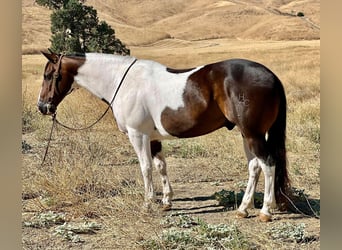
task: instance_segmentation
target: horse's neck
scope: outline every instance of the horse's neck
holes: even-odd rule
[[[118,84],[123,76],[125,71],[133,59],[132,57],[108,55],[104,54],[88,53],[90,54],[86,54],[86,59],[83,65],[78,69],[78,73],[75,77],[75,81],[81,86],[86,88],[92,93],[102,99],[104,99],[110,102],[118,85]]]

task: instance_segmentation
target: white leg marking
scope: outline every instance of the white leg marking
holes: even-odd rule
[[[249,177],[247,187],[241,203],[238,209],[238,213],[239,212],[243,215],[247,216],[248,215],[247,210],[247,208],[254,207],[254,194],[260,174],[261,170],[258,159],[254,157],[249,163]]]
[[[259,163],[253,163],[255,164],[254,168],[253,166],[249,166],[249,173],[253,175],[254,176],[255,174],[255,178],[253,182],[254,184],[254,188],[252,193],[251,194],[251,199],[250,203],[248,207],[253,208],[254,208],[254,195],[255,191],[259,178],[261,170],[261,167],[257,164]],[[244,139],[243,142],[245,153],[249,162],[250,163],[255,157],[255,156],[249,149],[246,139]]]
[[[145,200],[147,207],[154,199],[154,192],[152,180],[152,161],[150,143],[150,137],[138,131],[133,129],[128,129],[128,134],[130,141],[132,144],[137,154],[139,161],[144,182],[145,190]]]
[[[249,178],[245,194],[244,195],[243,199],[238,209],[238,217],[247,217],[248,215],[247,208],[252,207],[254,207],[254,193],[257,185],[261,170],[260,165],[259,167],[258,162],[254,155],[249,149],[248,144],[245,138],[243,138],[244,151],[248,160],[249,176]]]
[[[162,153],[160,151],[153,159],[155,166],[159,173],[161,177],[163,189],[163,197],[162,201],[163,205],[166,205],[171,207],[171,202],[173,194],[173,191],[171,187],[167,173],[167,171],[165,159]]]
[[[275,167],[266,165],[264,162],[259,159],[259,163],[264,174],[265,178],[265,184],[264,199],[263,206],[261,210],[261,213],[267,215],[267,216],[271,216],[271,211],[270,213],[271,208],[275,208],[276,206],[275,195],[274,191],[275,173]]]

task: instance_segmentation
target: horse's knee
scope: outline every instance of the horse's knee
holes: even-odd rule
[[[162,175],[166,175],[166,163],[163,157],[154,156],[153,160],[155,167],[160,174]]]

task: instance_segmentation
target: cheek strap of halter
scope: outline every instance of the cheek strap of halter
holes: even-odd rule
[[[57,68],[55,72],[53,74],[53,80],[52,85],[53,91],[54,93],[56,89],[56,93],[58,94],[60,93],[58,89],[57,82],[57,80],[60,74],[59,72],[61,67],[61,61],[64,56],[62,53],[59,58],[57,64]]]

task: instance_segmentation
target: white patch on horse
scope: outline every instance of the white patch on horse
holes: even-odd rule
[[[161,114],[165,108],[169,107],[174,110],[184,107],[183,93],[184,93],[188,77],[202,67],[199,67],[187,72],[177,74],[168,72],[166,66],[159,63],[148,60],[138,60],[129,71],[115,100],[112,105],[113,111],[120,130],[127,133],[128,128],[138,129],[149,135],[151,139],[173,138],[163,127],[161,121]],[[76,82],[90,91],[100,98],[111,101],[117,87],[134,58],[93,53],[88,53],[85,62],[78,70],[78,74],[74,77]]]
[[[117,79],[123,76],[125,70],[128,66],[130,62],[134,60],[132,57],[118,57],[111,55],[105,54],[91,53],[87,53],[85,63],[78,69],[78,73],[75,77],[75,81],[80,85],[84,87],[97,96],[102,99],[109,101],[111,100],[114,94],[116,88],[117,82],[116,84]]]
[[[183,95],[186,87],[187,81],[189,76],[200,69],[201,67],[196,68],[188,72],[175,74],[167,71],[165,66],[158,64],[153,67],[154,69],[152,72],[153,76],[152,78],[154,82],[150,85],[151,89],[150,95],[147,100],[149,108],[152,113],[152,115],[155,126],[159,133],[154,134],[155,139],[160,139],[164,137],[173,138],[170,134],[166,131],[161,122],[161,115],[164,109],[168,107],[173,110],[176,110],[185,106]]]

